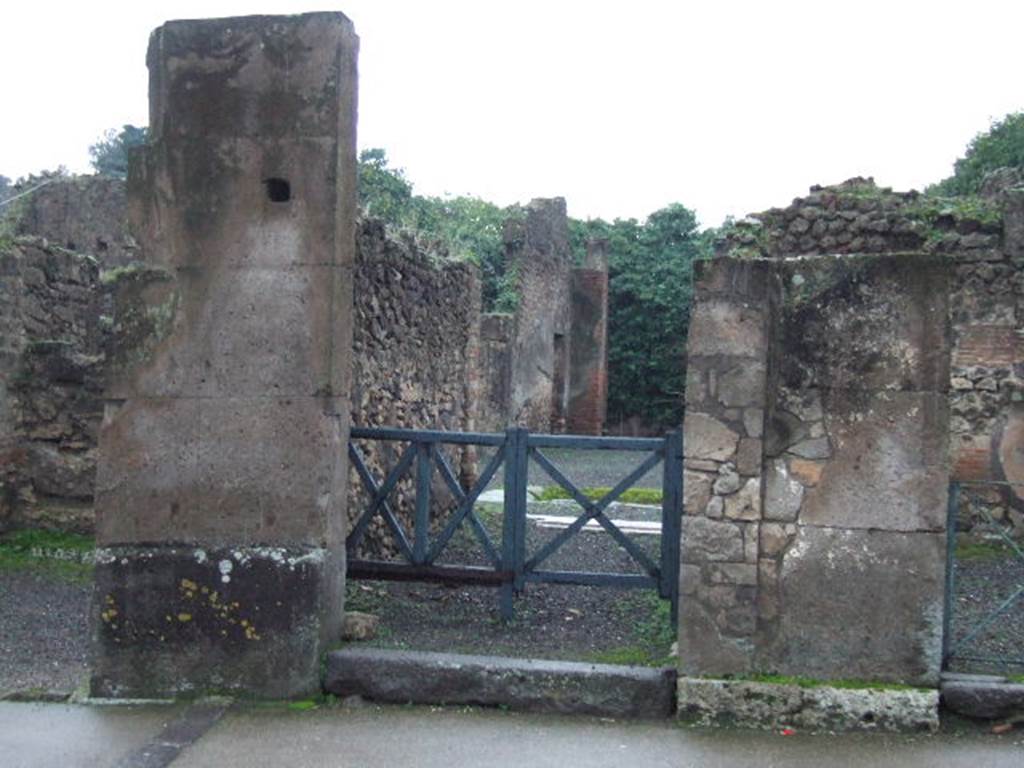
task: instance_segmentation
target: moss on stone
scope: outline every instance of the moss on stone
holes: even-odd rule
[[[997,227],[1002,223],[1002,210],[994,201],[978,197],[969,197],[951,198],[923,195],[914,202],[904,207],[901,212],[906,218],[925,222],[933,227],[939,225],[943,220],[947,220],[952,224],[963,221],[976,221],[980,226]]]

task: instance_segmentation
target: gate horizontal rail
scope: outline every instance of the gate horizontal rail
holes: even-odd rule
[[[347,452],[370,499],[347,537],[348,575],[354,578],[492,585],[500,588],[499,608],[503,618],[512,619],[514,595],[523,591],[527,582],[656,589],[661,597],[671,601],[673,621],[678,605],[679,543],[682,508],[682,435],[677,430],[662,438],[633,438],[532,434],[521,428],[512,428],[503,433],[480,433],[392,428],[352,428]],[[656,562],[605,514],[610,505],[660,463],[662,467],[661,549]],[[648,456],[598,500],[592,500],[541,450],[553,448],[647,452]],[[583,511],[564,529],[532,553],[527,553],[527,481],[531,460],[567,492]],[[593,520],[638,564],[641,573],[560,570],[542,565]],[[492,447],[497,449],[471,488],[463,488],[440,447],[444,445]],[[505,473],[500,548],[476,514],[477,500],[501,468]],[[490,563],[488,567],[436,563],[462,525],[468,525]],[[356,554],[373,518],[380,516],[394,539],[402,562],[361,559]],[[358,440],[408,443],[384,478],[375,478],[358,447]],[[431,486],[437,470],[456,503],[444,527],[431,539]],[[389,501],[402,479],[411,472],[415,482],[412,540]]]

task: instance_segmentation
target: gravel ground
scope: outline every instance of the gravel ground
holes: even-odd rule
[[[20,571],[0,570],[0,699],[15,692],[31,692],[45,697],[49,694],[68,695],[81,683],[87,673],[89,632],[87,614],[90,586],[77,581],[71,581],[58,575],[26,569]]]
[[[627,663],[660,663],[667,658],[674,635],[669,624],[669,603],[658,599],[654,591],[531,583],[515,602],[515,621],[505,625],[498,617],[498,589],[483,587],[455,587],[417,583],[362,581],[349,584],[350,608],[379,614],[383,629],[374,644],[379,646],[545,658],[591,660]],[[549,569],[641,573],[639,565],[604,532],[580,531],[542,564]],[[486,564],[482,548],[469,536],[459,532],[439,563]],[[530,524],[527,529],[528,559],[561,531]],[[629,538],[657,563],[660,536],[634,535]],[[565,505],[533,504],[529,510],[566,515]],[[484,513],[484,520],[496,543],[500,541],[497,515]]]
[[[379,614],[383,630],[373,643],[379,646],[544,658],[654,664],[666,662],[674,634],[670,626],[668,602],[659,600],[653,590],[545,584],[529,584],[515,602],[515,620],[507,624],[498,620],[498,589],[485,587],[453,587],[419,583],[365,581],[349,583],[350,608]],[[641,567],[605,532],[580,531],[543,563],[545,569],[641,574]],[[544,454],[580,487],[611,486],[638,466],[648,456],[644,452],[595,450],[545,449]],[[468,533],[460,531],[438,562],[449,564],[488,565],[483,549]],[[660,508],[615,504],[609,511],[610,518],[628,520],[660,520]],[[478,504],[477,508],[496,548],[500,550],[500,504]],[[527,530],[527,559],[561,531],[529,522]],[[574,517],[581,511],[572,500],[559,501],[529,504],[528,512]],[[659,558],[660,536],[635,534],[628,537],[657,564]],[[545,472],[530,461],[528,485],[535,486],[555,485]],[[649,471],[635,487],[661,488],[661,466]],[[501,472],[488,488],[501,488]],[[490,455],[480,456],[481,467]]]
[[[1016,665],[954,659],[951,668],[956,671],[1001,674],[1024,674],[1024,595],[1019,595],[1008,610],[983,631],[967,647],[959,643],[967,634],[976,628],[1018,590],[1024,589],[1024,560],[1008,552],[1003,556],[963,558],[957,560],[954,573],[953,642],[954,653],[1018,661]]]

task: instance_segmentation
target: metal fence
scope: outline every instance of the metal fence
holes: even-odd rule
[[[353,428],[348,449],[350,459],[370,499],[347,537],[348,576],[358,579],[391,579],[491,585],[499,588],[499,607],[502,618],[513,618],[513,598],[531,582],[656,589],[660,597],[671,601],[673,620],[677,611],[682,488],[682,436],[678,431],[656,439],[534,434],[517,427],[502,433],[468,433],[382,428]],[[606,515],[610,505],[659,464],[663,467],[660,554],[653,559]],[[591,500],[543,451],[550,448],[631,451],[647,456],[598,500]],[[530,553],[526,538],[529,469],[531,462],[562,487],[581,509],[579,515],[565,529]],[[640,573],[570,570],[545,567],[553,555],[593,520],[638,564]],[[441,445],[477,446],[493,449],[494,453],[471,488],[462,488]],[[399,562],[358,558],[357,552],[371,522],[381,516],[402,558]],[[460,528],[467,526],[484,551],[489,565],[441,565],[438,560]],[[480,519],[475,505],[500,468],[504,470],[501,534],[497,542]],[[384,478],[375,478],[356,442],[363,440],[408,443]],[[415,500],[412,539],[388,500],[403,477],[411,474],[414,480]],[[455,500],[443,525],[433,525],[436,534],[431,537],[431,491],[435,470]]]
[[[999,520],[993,518],[991,497],[1009,497],[1013,484],[1003,482],[954,482],[950,484],[947,523],[946,601],[944,619],[943,668],[990,673],[1024,672],[1024,549],[1012,534],[1012,526],[1007,519]],[[965,511],[971,525],[969,531],[965,531]],[[991,498],[981,501],[982,494],[986,494]]]

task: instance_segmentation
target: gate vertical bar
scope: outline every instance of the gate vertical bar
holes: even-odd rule
[[[517,506],[514,517],[515,521],[514,556],[515,590],[518,594],[525,588],[526,532],[528,493],[529,432],[524,428],[518,428],[516,432],[516,456]]]
[[[956,534],[960,492],[961,488],[960,483],[954,481],[949,485],[947,515],[947,542],[946,559],[945,602],[943,618],[942,669],[947,667],[952,647],[952,623],[954,606]]]
[[[430,517],[430,502],[431,476],[433,463],[431,454],[432,444],[428,442],[417,443],[417,463],[415,509],[415,534],[413,555],[415,563],[421,565],[425,563],[428,549]]]
[[[519,485],[518,478],[517,446],[519,429],[509,427],[506,431],[504,468],[503,520],[502,531],[502,569],[507,574],[515,574],[515,557],[516,518],[518,507],[517,497]],[[502,620],[511,621],[514,616],[514,596],[515,584],[513,578],[509,578],[501,585],[499,599],[499,609]]]
[[[682,434],[680,430],[674,430],[665,437],[663,468],[663,496],[662,509],[660,593],[662,597],[670,600],[672,625],[676,625],[678,616],[682,498],[683,474],[683,455]]]

